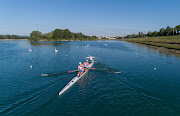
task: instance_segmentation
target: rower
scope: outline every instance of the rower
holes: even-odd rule
[[[82,75],[84,71],[84,68],[81,62],[79,62],[79,65],[77,70],[79,71],[77,75],[78,76]]]
[[[87,61],[83,63],[84,67],[84,72],[87,70],[89,65],[88,60],[85,60]]]

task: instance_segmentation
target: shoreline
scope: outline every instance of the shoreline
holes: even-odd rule
[[[165,48],[163,47],[153,46],[144,44],[136,43],[132,42],[132,43],[140,45],[145,46],[149,48],[154,48],[152,49],[159,50],[161,52],[166,53],[168,55],[175,55],[179,57],[180,57],[180,50],[172,49]]]
[[[128,42],[140,45],[144,45],[144,46],[158,50],[161,52],[163,52],[169,55],[169,54],[178,56],[179,58],[180,56],[180,41],[176,39],[178,38],[179,40],[179,37],[167,37],[162,38],[156,37],[151,37],[147,38],[140,38],[126,39],[120,40],[123,41]]]
[[[82,41],[80,40],[38,40],[41,41]]]
[[[37,43],[38,41],[96,41],[96,40],[46,40],[45,38],[44,40],[38,40],[38,41],[36,41]],[[29,41],[31,41],[29,40]],[[32,41],[33,42],[33,41]],[[35,42],[35,41],[34,42]]]
[[[93,40],[38,40],[41,41],[95,41]],[[37,41],[31,41],[27,39],[0,39],[0,41],[7,40],[5,41],[12,40],[27,40],[31,42],[39,42]]]
[[[27,39],[0,39],[0,41],[3,40],[29,40]]]

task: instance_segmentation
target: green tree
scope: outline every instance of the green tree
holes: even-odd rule
[[[53,30],[52,32],[43,34],[42,37],[43,39],[52,40],[53,38]]]
[[[62,39],[63,37],[63,31],[60,29],[55,29],[55,31],[53,33],[53,38],[58,39]]]
[[[175,27],[175,33],[177,31],[176,35],[177,34],[179,34],[180,32],[180,25],[179,25]]]
[[[64,32],[64,38],[68,39],[72,39],[73,38],[73,34],[68,30],[70,29],[65,29]]]
[[[179,32],[180,30],[180,25],[179,25],[175,27]]]
[[[140,37],[143,37],[143,32],[141,32],[140,35]]]
[[[138,36],[139,39],[141,33],[139,31]]]
[[[158,32],[156,31],[155,30],[152,34],[153,37],[157,37],[158,36]]]
[[[152,32],[150,30],[147,35],[148,37],[152,37]]]
[[[1,35],[0,34],[0,39],[4,39],[5,38]]]
[[[46,33],[42,35],[41,32],[37,31],[33,31],[30,35],[30,39],[28,40],[38,41],[40,39],[55,40],[93,40],[98,38],[95,36],[86,36],[81,33],[73,33],[68,29],[63,30],[61,29],[56,29],[52,32],[48,33]]]
[[[163,28],[161,28],[159,32],[160,37],[161,36],[165,35],[166,30]]]
[[[38,31],[33,31],[30,35],[30,39],[28,40],[35,41],[39,41],[41,39],[42,35],[42,33]]]
[[[166,31],[167,37],[169,35],[173,35],[173,28],[170,28],[169,25],[166,29]]]

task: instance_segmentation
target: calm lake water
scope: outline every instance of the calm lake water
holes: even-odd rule
[[[26,40],[17,40],[5,41],[1,40],[0,43],[0,115],[15,115],[19,116],[24,115],[37,116],[35,115],[46,116],[51,116],[55,115],[60,116],[65,115],[88,116],[92,116],[96,115],[101,116],[107,115],[134,116],[175,116],[180,115],[180,58],[172,55],[167,56],[167,55],[151,48],[135,44],[119,41],[100,41],[56,42],[30,42]],[[121,74],[111,73],[95,70],[90,70],[88,74],[80,80],[66,92],[60,96],[57,95],[63,87],[76,75],[76,73],[64,74],[53,76],[42,77],[41,73],[58,73],[77,69],[78,63],[79,61],[83,62],[87,59],[83,58],[89,55],[97,57],[93,68],[95,68],[112,72],[113,71],[121,71]],[[33,52],[28,52],[30,47]],[[55,48],[59,50],[55,54]],[[90,44],[89,48],[84,46]]]

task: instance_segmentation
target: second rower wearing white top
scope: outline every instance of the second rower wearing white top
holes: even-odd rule
[[[84,71],[86,71],[87,70],[89,65],[88,60],[85,60],[87,61],[83,63],[84,67]]]
[[[78,76],[82,75],[84,71],[84,68],[81,62],[79,62],[79,65],[77,70],[79,71],[77,75]]]

